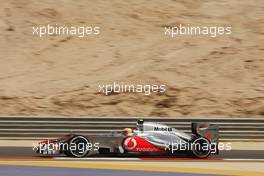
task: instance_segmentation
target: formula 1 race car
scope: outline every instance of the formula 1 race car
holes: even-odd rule
[[[218,154],[218,126],[207,123],[192,123],[190,134],[182,132],[174,128],[159,123],[149,122],[144,122],[144,120],[138,120],[137,125],[135,130],[127,128],[118,133],[91,135],[86,135],[70,134],[58,139],[39,142],[36,148],[37,154],[48,155],[53,155],[64,154],[70,157],[82,157],[89,156],[93,154],[108,154],[118,156],[137,155],[153,155],[172,156],[176,156],[180,153],[184,153],[188,156],[198,158],[206,158],[211,154]]]

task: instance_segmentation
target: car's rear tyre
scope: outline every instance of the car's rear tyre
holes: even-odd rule
[[[197,138],[192,141],[192,155],[197,158],[206,158],[210,155],[211,151],[211,144],[209,140],[203,137],[199,137],[201,138]]]
[[[73,157],[77,157],[79,158],[87,156],[89,152],[90,151],[88,146],[90,142],[86,137],[79,135],[78,136],[74,136],[69,140],[68,145],[68,150],[64,152],[67,155],[65,156]]]

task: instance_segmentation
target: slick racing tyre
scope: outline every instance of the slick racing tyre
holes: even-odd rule
[[[194,139],[192,143],[192,153],[194,157],[199,158],[206,158],[210,155],[211,151],[211,144],[209,140],[203,137],[199,137],[199,138]]]
[[[79,136],[75,136],[70,139],[68,143],[68,149],[65,153],[67,156],[72,157],[77,157],[79,158],[87,156],[90,150],[87,147],[90,142],[89,141],[86,137],[78,135]]]

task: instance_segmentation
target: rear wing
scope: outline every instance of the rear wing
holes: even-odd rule
[[[219,139],[219,127],[217,125],[208,123],[194,122],[194,124],[193,122],[191,126],[192,132],[192,133],[198,136],[204,137],[208,139],[211,143],[217,143],[218,145]]]

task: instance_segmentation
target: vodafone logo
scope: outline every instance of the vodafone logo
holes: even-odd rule
[[[132,150],[137,146],[137,142],[134,138],[131,137],[127,138],[124,142],[124,148],[127,150]]]

